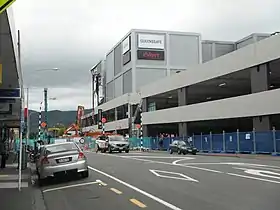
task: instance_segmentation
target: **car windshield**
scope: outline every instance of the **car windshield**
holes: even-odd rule
[[[50,154],[64,152],[69,151],[78,150],[78,147],[73,143],[68,143],[66,144],[61,144],[49,146],[46,149],[47,153]]]
[[[185,146],[189,146],[191,145],[187,142],[183,141],[178,141],[178,145]]]
[[[111,141],[126,141],[126,139],[122,136],[110,136],[109,139]]]

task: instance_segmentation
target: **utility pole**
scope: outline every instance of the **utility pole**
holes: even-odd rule
[[[20,75],[19,80],[19,81],[21,89],[21,98],[20,102],[21,104],[20,108],[21,112],[20,117],[20,122],[21,126],[20,131],[20,143],[19,160],[19,169],[18,186],[18,190],[21,191],[21,187],[22,169],[22,156],[23,144],[22,146],[23,141],[23,137],[24,121],[24,115],[23,111],[24,107],[24,96],[23,81]],[[21,75],[21,49],[20,36],[20,32],[18,29],[18,60],[19,62],[18,71]]]
[[[27,111],[26,116],[27,116],[26,125],[27,123],[26,127],[27,125],[26,138],[28,140],[30,135],[30,131],[29,126],[30,126],[29,111],[29,88],[25,89],[27,90],[26,93],[27,91],[26,106]]]
[[[43,129],[45,129],[44,136],[46,136],[47,138],[48,134],[48,89],[46,88],[44,88],[44,105],[45,119],[46,127]]]

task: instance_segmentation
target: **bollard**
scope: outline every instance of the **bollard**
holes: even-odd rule
[[[253,154],[256,154],[256,137],[255,128],[253,128],[253,150],[254,148]]]
[[[201,135],[201,143],[200,141],[201,145],[201,149],[200,147],[201,153],[203,150],[203,137],[202,139],[203,136],[202,131],[200,137]]]
[[[226,146],[225,135],[225,131],[223,129],[223,151],[225,154],[226,150]]]
[[[210,151],[211,153],[213,149],[212,146],[212,132],[210,132]]]
[[[240,140],[239,129],[237,129],[237,153],[240,153]]]
[[[273,155],[274,155],[278,154],[277,153],[276,137],[276,131],[274,126],[272,131],[273,137],[273,152],[274,150]]]

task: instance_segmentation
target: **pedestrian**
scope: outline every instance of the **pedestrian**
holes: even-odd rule
[[[6,167],[6,162],[8,155],[8,148],[7,148],[5,140],[3,141],[4,140],[0,140],[0,147],[1,163],[0,168],[3,169]]]

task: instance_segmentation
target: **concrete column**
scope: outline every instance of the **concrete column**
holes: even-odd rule
[[[133,115],[132,110],[132,106],[129,102],[128,105],[128,109],[127,113],[128,121],[128,128],[129,136],[132,137],[132,128],[133,130],[132,121],[132,117]]]
[[[178,91],[178,106],[183,106],[187,105],[187,101],[188,87],[183,87],[185,88],[180,88]],[[187,128],[187,122],[182,122],[178,123],[179,136],[182,137],[187,137],[188,133]]]
[[[269,77],[268,66],[267,64],[264,64],[254,67],[251,68],[251,92],[254,93],[260,92],[268,90],[270,84],[269,83]]]
[[[115,121],[119,120],[118,119],[118,113],[117,108],[113,109],[115,110]]]
[[[269,82],[269,71],[268,64],[265,63],[255,67],[251,68],[251,92],[254,93],[265,91],[267,91],[268,90],[270,85]],[[253,117],[253,129],[254,127],[256,131],[266,131],[271,130],[270,116],[258,116],[257,117]]]
[[[187,137],[188,135],[187,127],[187,123],[185,122],[181,122],[183,123],[178,123],[179,130],[178,128],[179,132],[179,136],[182,137]]]
[[[187,101],[188,87],[186,87],[178,89],[178,106],[182,106],[187,105]]]
[[[143,125],[142,127],[143,137],[148,137],[148,125]]]
[[[253,117],[253,128],[255,128],[255,132],[256,131],[258,132],[271,130],[271,128],[270,117],[268,116],[259,116],[257,117]]]
[[[146,102],[148,102],[147,98],[143,98],[145,99],[141,99],[143,100],[142,103],[142,112],[148,112],[148,103]]]

